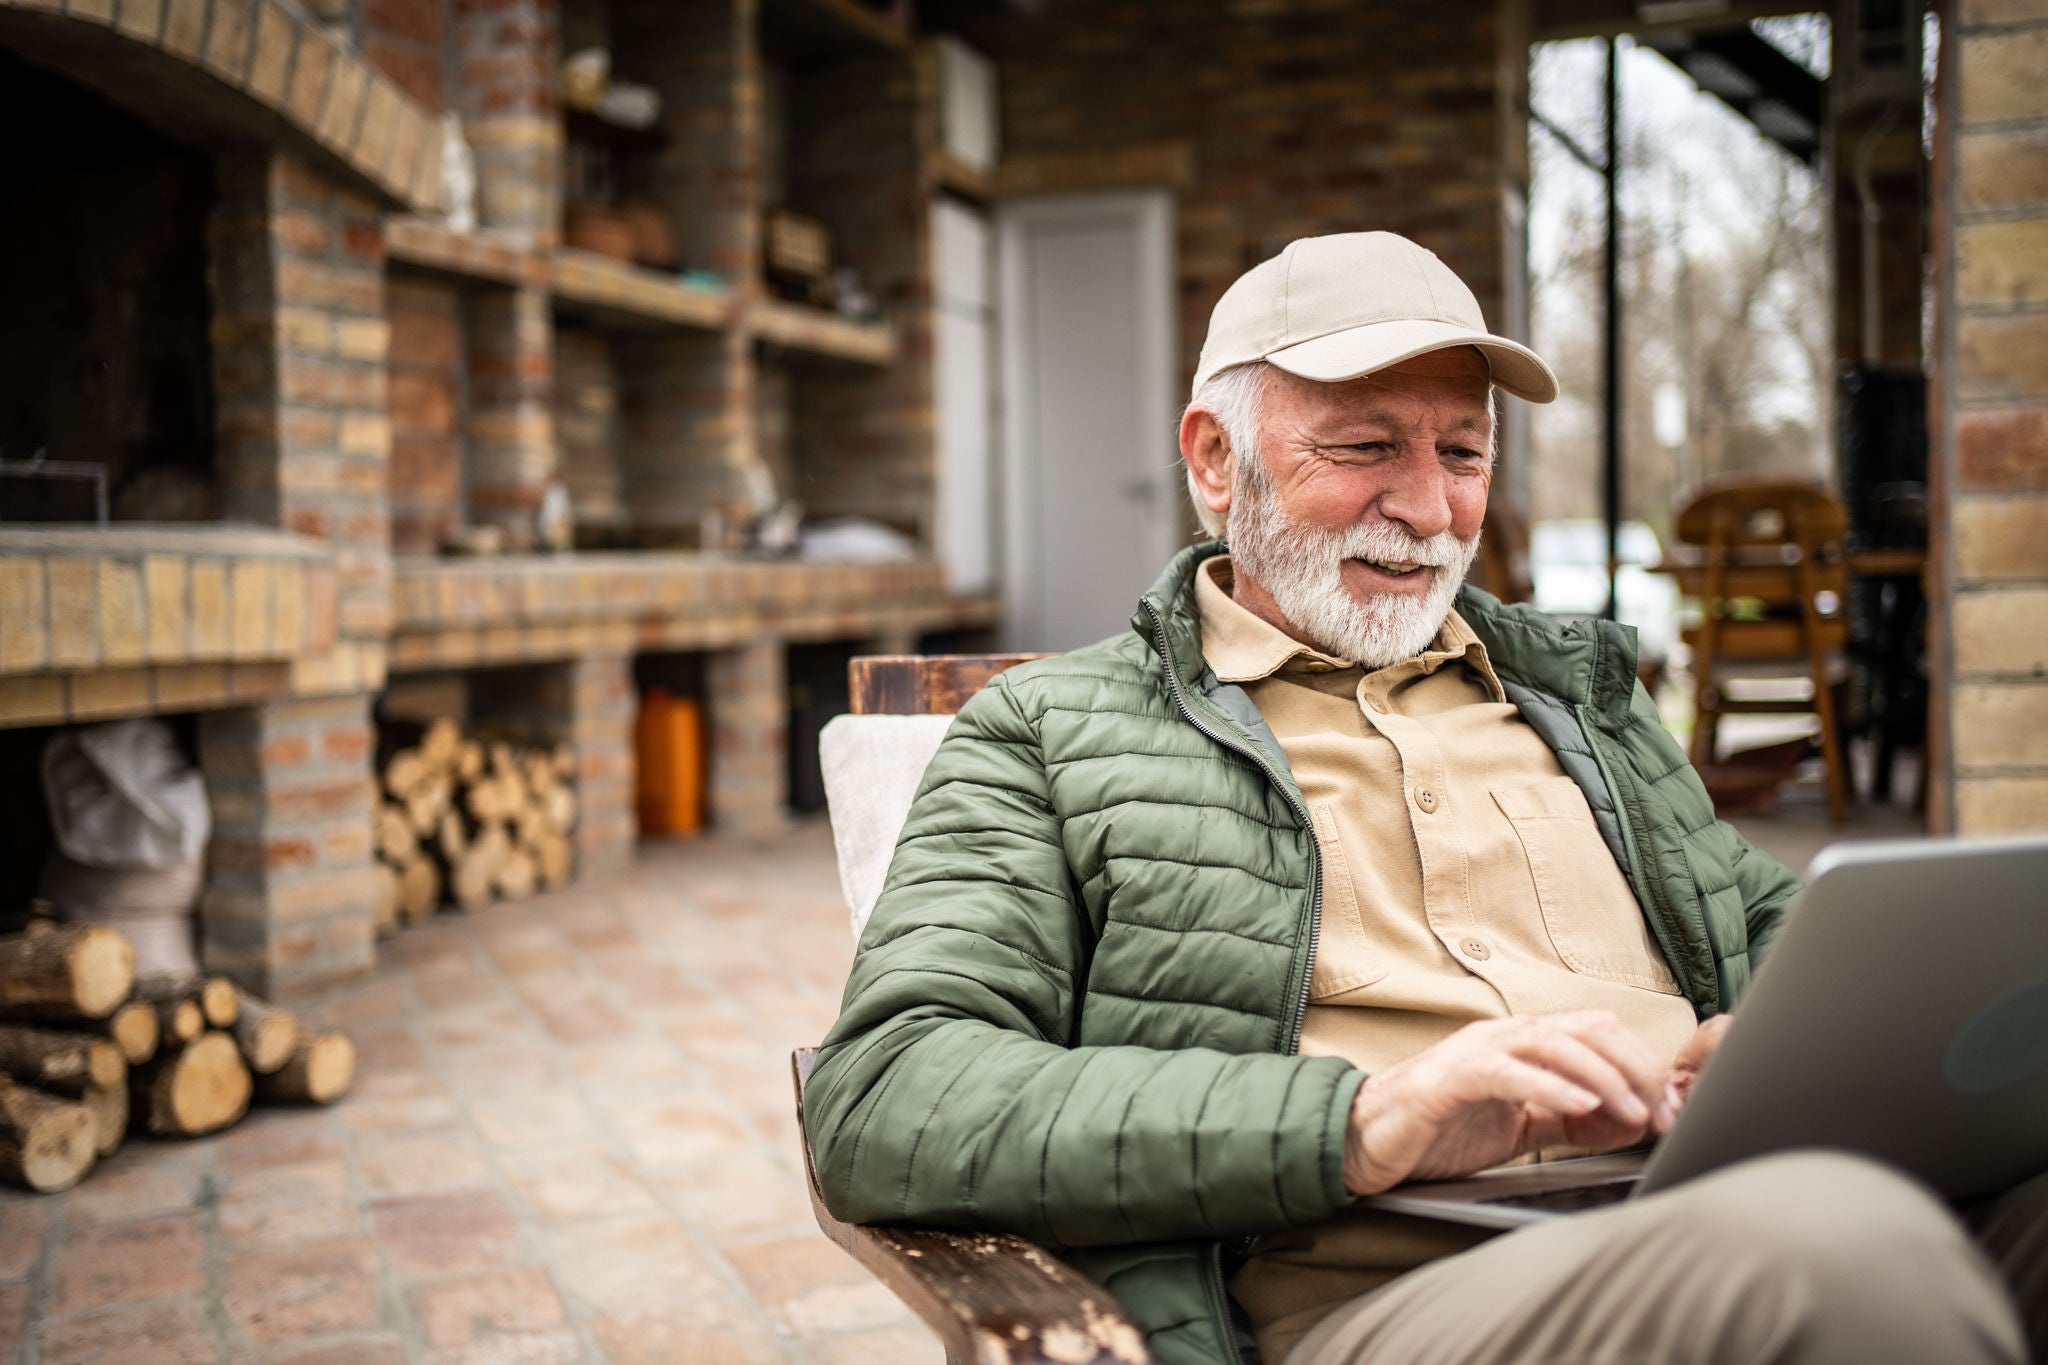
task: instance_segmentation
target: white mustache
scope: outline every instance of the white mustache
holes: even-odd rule
[[[1410,563],[1430,567],[1446,567],[1460,563],[1464,549],[1463,543],[1448,530],[1426,538],[1418,537],[1389,522],[1376,522],[1354,526],[1340,533],[1329,533],[1326,545],[1337,559],[1361,559],[1380,564]]]

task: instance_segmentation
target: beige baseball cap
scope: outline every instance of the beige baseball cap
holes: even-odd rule
[[[1489,332],[1473,292],[1433,253],[1395,233],[1375,231],[1302,238],[1290,243],[1279,255],[1252,268],[1232,284],[1214,307],[1193,387],[1196,392],[1211,377],[1230,366],[1262,359],[1303,378],[1330,383],[1360,377],[1436,350],[1470,345],[1486,356],[1494,385],[1528,401],[1547,404],[1558,396],[1558,383],[1550,367],[1526,346]]]

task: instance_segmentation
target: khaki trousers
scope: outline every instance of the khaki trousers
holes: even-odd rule
[[[2048,1176],[2037,1179],[1959,1219],[1920,1186],[1868,1160],[1834,1153],[1795,1153],[1748,1162],[1654,1197],[1515,1231],[1415,1270],[1331,1313],[1287,1355],[1285,1365],[1948,1365],[2003,1363],[2048,1362]]]

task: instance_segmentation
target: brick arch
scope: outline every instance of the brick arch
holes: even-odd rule
[[[0,0],[0,49],[76,80],[116,104],[171,131],[225,144],[265,143],[344,173],[386,200],[415,210],[432,207],[439,194],[441,139],[437,118],[365,63],[351,47],[331,37],[287,0]]]

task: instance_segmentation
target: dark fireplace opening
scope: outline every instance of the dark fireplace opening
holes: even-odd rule
[[[0,176],[11,209],[0,218],[0,422],[0,521],[89,521],[96,515],[91,481],[22,468],[32,460],[101,467],[111,516],[131,520],[211,520],[219,518],[205,230],[215,197],[210,157],[175,142],[70,81],[0,54]]]

